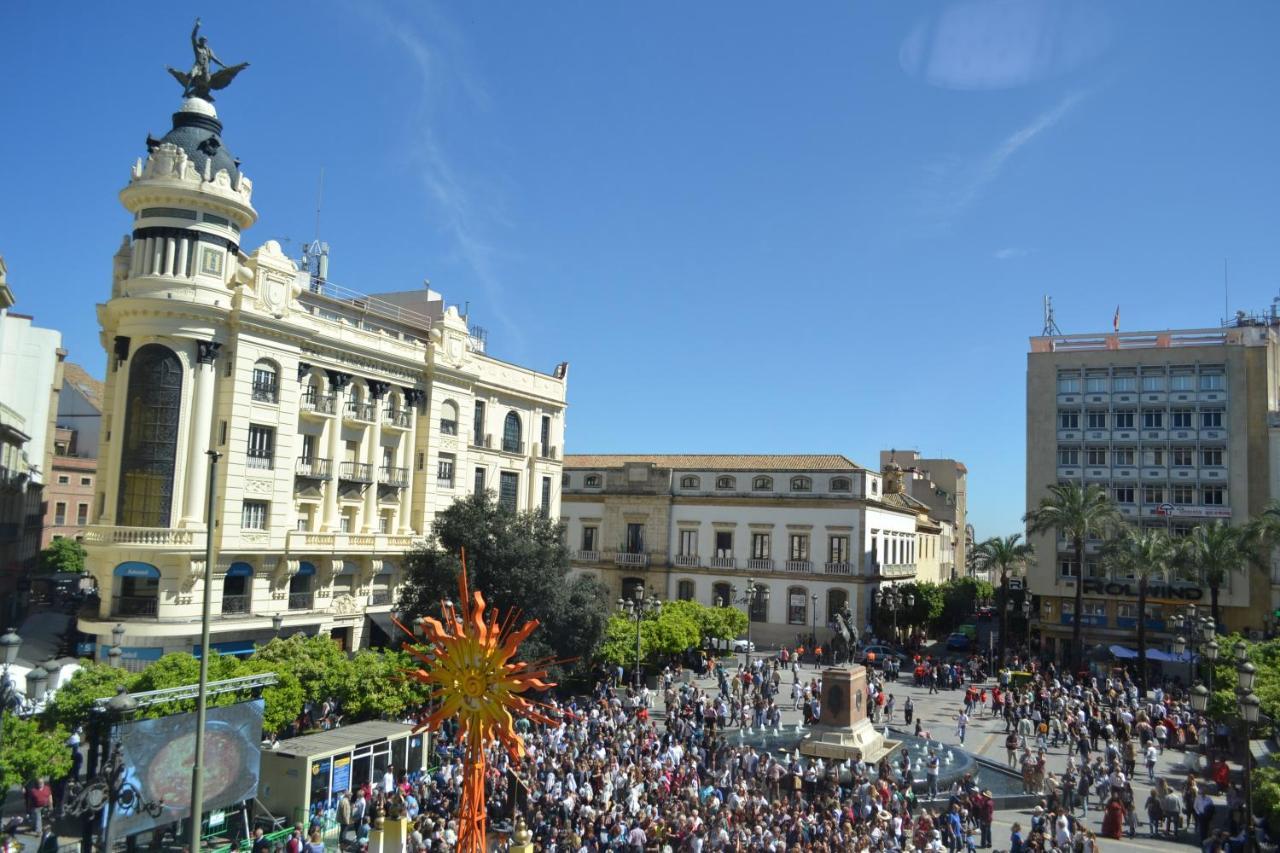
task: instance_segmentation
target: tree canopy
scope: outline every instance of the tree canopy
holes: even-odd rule
[[[74,539],[66,537],[60,537],[54,539],[47,548],[39,552],[37,570],[43,574],[48,574],[64,572],[80,574],[84,571],[86,551],[80,543]]]
[[[398,608],[412,618],[439,613],[439,601],[457,597],[460,566],[459,554],[465,549],[470,587],[483,593],[486,603],[505,612],[520,611],[523,617],[538,619],[543,625],[521,647],[521,658],[526,660],[551,656],[564,660],[589,660],[604,635],[612,608],[606,588],[591,578],[568,579],[569,553],[563,542],[562,525],[539,514],[511,512],[495,502],[487,492],[457,500],[434,519],[431,541],[405,556],[406,577],[399,596]]]

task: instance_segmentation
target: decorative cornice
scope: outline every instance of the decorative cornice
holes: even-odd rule
[[[352,378],[351,374],[334,370],[326,369],[325,371],[330,382],[331,387],[336,390],[341,390],[347,387],[350,383]]]

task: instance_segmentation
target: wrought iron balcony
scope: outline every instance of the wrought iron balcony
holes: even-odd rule
[[[525,452],[525,443],[521,441],[512,441],[504,438],[501,448],[503,452],[523,455]]]
[[[410,428],[412,414],[408,409],[395,410],[387,407],[383,412],[384,423],[395,428],[406,429]]]
[[[253,381],[251,391],[251,397],[253,401],[273,404],[278,402],[278,389],[277,384],[273,381],[268,382],[258,381]]]
[[[224,615],[241,615],[249,613],[250,601],[250,596],[246,595],[223,595],[221,613]]]
[[[369,606],[383,606],[392,604],[392,594],[390,590],[382,589],[375,589],[370,593],[369,602]]]
[[[344,408],[344,418],[356,421],[369,422],[373,422],[374,418],[375,407],[371,404],[349,401]]]
[[[310,458],[302,457],[297,460],[295,474],[299,477],[323,480],[331,479],[331,460],[322,458]]]
[[[288,610],[309,610],[313,608],[314,596],[313,592],[309,591],[307,592],[291,592],[288,597]]]
[[[352,482],[365,483],[373,483],[372,467],[369,463],[345,462],[341,464],[339,475],[340,479]]]
[[[158,612],[158,596],[125,596],[121,595],[114,600],[113,615],[125,617],[156,617]]]
[[[382,466],[379,470],[379,480],[380,484],[400,488],[404,487],[408,484],[409,474],[407,468],[400,467]]]
[[[313,387],[307,387],[304,391],[301,398],[301,408],[305,411],[310,411],[320,414],[331,415],[335,413],[336,407],[336,399],[334,395],[324,395],[320,393]]]

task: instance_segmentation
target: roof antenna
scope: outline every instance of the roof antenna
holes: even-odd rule
[[[1230,318],[1229,295],[1229,282],[1228,259],[1224,258],[1224,325],[1228,325]]]
[[[1053,336],[1062,334],[1055,320],[1051,296],[1046,295],[1043,299],[1043,306],[1044,324],[1042,332],[1042,336]]]
[[[329,249],[328,245],[320,240],[321,210],[322,210],[324,170],[321,166],[319,177],[316,212],[315,237],[311,243],[304,245],[302,263],[303,268],[311,272],[311,284],[310,288],[312,292],[322,292],[328,277],[328,261]]]

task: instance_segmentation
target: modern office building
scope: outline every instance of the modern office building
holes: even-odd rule
[[[1280,439],[1280,376],[1277,372],[1279,322],[1273,317],[1241,318],[1230,327],[1152,332],[1032,337],[1027,364],[1027,507],[1037,506],[1051,484],[1069,481],[1098,484],[1107,490],[1122,514],[1136,525],[1166,528],[1174,535],[1186,535],[1196,524],[1220,521],[1241,524],[1260,511],[1276,491],[1273,448]],[[1074,588],[1083,571],[1071,558],[1069,543],[1051,533],[1030,538],[1038,556],[1029,574],[1030,591],[1041,599],[1040,628],[1047,652],[1060,651],[1071,636]],[[1137,619],[1133,579],[1108,576],[1099,559],[1100,541],[1089,542],[1083,570],[1084,609],[1080,615],[1087,643],[1131,643]],[[1231,578],[1220,598],[1227,630],[1264,631],[1277,589],[1266,573],[1252,568]],[[1170,580],[1155,586],[1145,619],[1159,643],[1168,638],[1173,611],[1189,602],[1208,602],[1208,593],[1197,580]]]
[[[259,215],[252,205],[253,185],[222,138],[223,124],[210,101],[187,96],[162,139],[150,138],[119,196],[132,224],[114,258],[111,293],[97,311],[108,356],[92,524],[83,536],[101,604],[78,621],[105,653],[117,623],[125,626],[124,660],[135,665],[174,650],[198,651],[202,599],[212,596],[214,647],[240,654],[274,635],[273,617],[283,618],[282,632],[326,633],[351,649],[391,630],[389,620],[406,552],[429,530],[434,514],[474,487],[492,490],[503,504],[518,510],[539,509],[558,518],[567,365],[546,374],[493,358],[466,317],[429,289],[371,296],[344,289],[328,279],[327,254],[301,268],[273,239],[246,250],[244,237]],[[216,557],[211,588],[205,589],[206,506],[212,486]]]
[[[872,594],[879,586],[913,580],[923,547],[936,555],[938,527],[928,523],[927,507],[904,493],[901,470],[892,465],[883,473],[868,470],[839,455],[567,455],[562,515],[575,572],[594,575],[620,597],[640,583],[662,598],[695,600],[707,605],[741,602],[751,582],[769,595],[757,595],[749,611],[754,642],[791,643],[815,630],[821,638],[832,615],[847,603],[861,626],[871,618]]]

